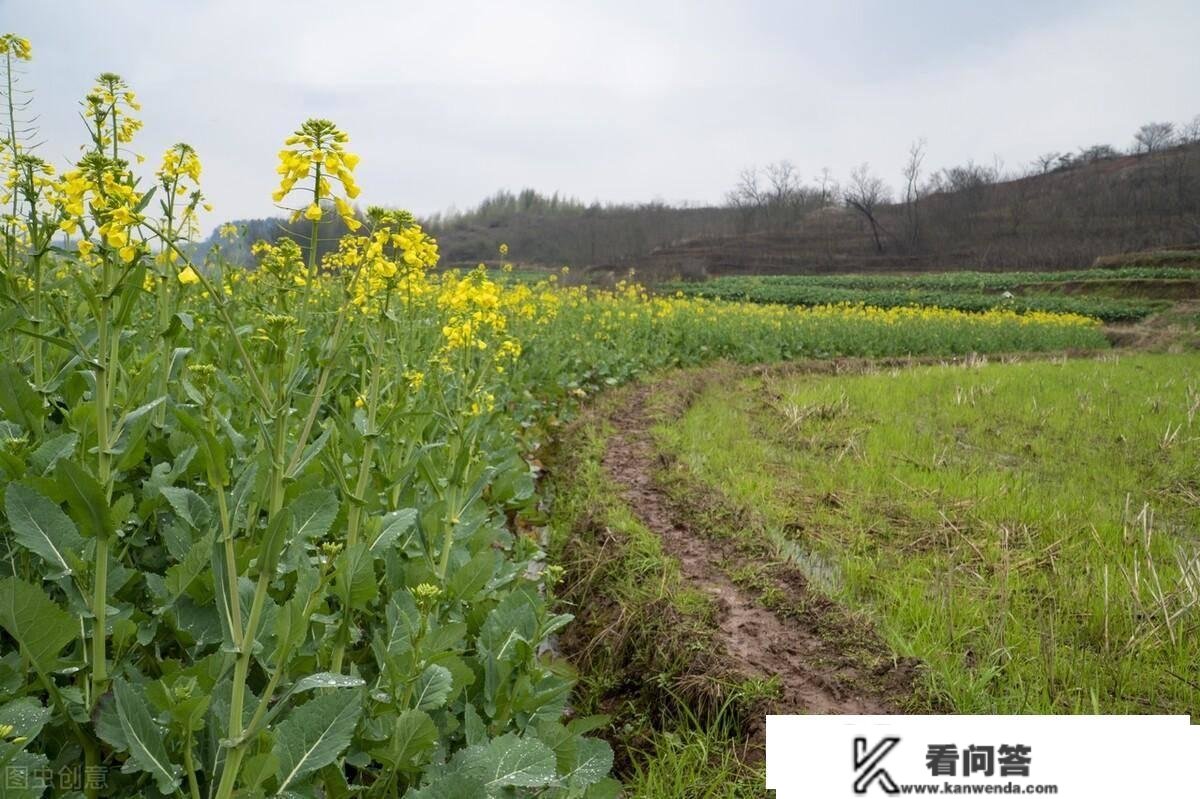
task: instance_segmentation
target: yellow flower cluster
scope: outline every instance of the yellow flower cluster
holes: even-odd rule
[[[1099,320],[1078,314],[1035,311],[1019,313],[1010,309],[994,308],[984,312],[974,312],[930,306],[911,305],[885,308],[845,302],[827,305],[792,309],[793,313],[806,314],[815,317],[834,317],[880,321],[889,324],[918,320],[933,321],[970,321],[993,325],[1019,324],[1023,325],[1100,326]],[[761,307],[768,309],[778,309],[786,307],[766,305]]]
[[[27,61],[31,60],[32,51],[29,40],[18,36],[14,33],[0,35],[0,53],[7,57],[23,61]]]
[[[180,232],[189,238],[197,233],[197,210],[203,203],[203,197],[199,186],[201,163],[195,150],[187,143],[176,143],[164,153],[161,165],[156,175],[165,196],[164,207],[170,208],[172,233]],[[159,261],[176,263],[177,253],[168,247]],[[176,214],[176,197],[186,200]],[[211,210],[210,206],[203,204],[205,210]]]
[[[339,243],[338,251],[326,257],[323,263],[330,270],[352,271],[352,302],[361,309],[374,312],[386,306],[394,294],[407,307],[431,291],[425,272],[437,265],[439,255],[436,240],[428,236],[407,212],[372,210],[371,216],[376,228],[368,236],[344,236]]]
[[[301,248],[294,240],[284,237],[273,243],[261,240],[252,245],[251,252],[258,260],[260,268],[263,272],[272,276],[282,285],[295,284],[304,285],[305,267]]]
[[[503,290],[501,284],[488,279],[485,270],[477,269],[460,278],[453,274],[444,275],[436,304],[447,317],[442,330],[446,349],[450,351],[468,349],[486,350],[495,335],[503,333],[507,326],[507,319],[502,310],[501,298]]]
[[[38,198],[44,193],[52,193],[55,182],[55,168],[41,159],[23,152],[18,152],[7,166],[3,194],[0,194],[0,205],[8,205],[13,201],[14,195],[21,196],[28,202],[36,206]]]
[[[184,178],[190,179],[192,184],[198,185],[202,168],[198,157],[194,149],[186,143],[177,143],[164,153],[162,164],[156,174],[161,182],[165,185],[176,185],[176,194],[185,192],[186,188],[177,185]]]
[[[131,237],[141,219],[135,210],[141,202],[141,195],[134,189],[132,176],[124,169],[123,162],[112,160],[93,152],[82,159],[77,168],[64,174],[55,186],[51,200],[61,211],[60,229],[71,236],[82,228],[85,236],[77,244],[81,260],[91,263],[95,260],[94,251],[96,244],[87,237],[89,220],[96,225],[96,232],[104,245],[117,251],[122,261],[129,263],[136,258],[142,245]]]
[[[280,187],[273,195],[275,202],[282,203],[299,181],[312,177],[311,200],[304,210],[295,210],[292,217],[293,222],[301,217],[316,222],[323,218],[322,200],[331,200],[338,214],[351,231],[357,230],[361,224],[345,199],[355,199],[360,191],[353,177],[353,171],[359,160],[358,156],[346,151],[343,146],[350,138],[329,120],[311,119],[306,121],[297,132],[285,140],[285,148],[280,151],[277,172],[281,177]],[[330,177],[342,183],[345,197],[333,191]]]
[[[85,99],[85,108],[89,119],[94,124],[97,143],[106,149],[112,146],[114,134],[118,144],[129,144],[142,126],[142,122],[131,113],[142,109],[134,93],[120,76],[112,73],[102,73]]]

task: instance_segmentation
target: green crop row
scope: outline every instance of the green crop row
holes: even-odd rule
[[[1000,293],[1003,286],[1017,287],[1017,282],[990,282],[977,272],[951,275],[907,278],[866,276],[816,277],[720,277],[701,283],[671,283],[658,287],[659,292],[737,301],[804,306],[814,306],[841,303],[859,303],[883,308],[917,305],[979,312],[1000,307],[1022,312],[1036,311],[1079,314],[1111,322],[1139,321],[1169,305],[1161,300],[1130,300],[1088,296],[1069,296],[1050,294],[1013,295]]]

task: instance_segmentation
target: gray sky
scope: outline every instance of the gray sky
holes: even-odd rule
[[[206,222],[270,214],[276,152],[287,135],[308,116],[332,118],[351,135],[350,149],[361,154],[359,202],[399,205],[420,213],[472,205],[498,188],[556,190],[589,201],[720,201],[742,167],[787,158],[809,179],[827,165],[839,179],[864,160],[895,185],[909,142],[926,137],[931,168],[998,157],[1012,168],[1045,151],[1106,142],[1125,148],[1138,124],[1149,120],[1185,121],[1200,113],[1200,4],[1194,0],[1010,0],[1006,2],[858,0],[819,2],[609,0],[605,2],[355,2],[351,1],[0,0],[0,27],[31,39],[35,55],[24,83],[36,90],[46,157],[62,164],[75,157],[83,136],[76,105],[101,70],[119,72],[141,96],[145,129],[134,144],[152,163],[175,140],[193,144],[204,162],[204,188],[216,207]]]

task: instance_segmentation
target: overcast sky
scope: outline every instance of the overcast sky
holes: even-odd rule
[[[77,156],[83,132],[76,115],[78,101],[101,70],[119,72],[141,96],[145,126],[135,145],[154,162],[169,144],[183,139],[197,148],[204,164],[204,188],[216,207],[208,221],[271,214],[275,156],[283,139],[308,116],[332,118],[351,135],[351,149],[360,154],[361,202],[404,206],[420,213],[472,205],[499,188],[558,191],[586,200],[719,202],[744,166],[788,158],[809,178],[828,166],[839,178],[865,160],[894,185],[910,141],[927,138],[930,168],[997,157],[1012,168],[1043,152],[1105,142],[1125,147],[1142,121],[1186,121],[1200,113],[1200,3],[1195,0],[1010,0],[1006,2],[858,0],[816,2],[608,0],[604,2],[403,2],[204,0],[0,0],[0,27],[31,39],[35,56],[23,82],[36,90],[45,156],[63,164]]]

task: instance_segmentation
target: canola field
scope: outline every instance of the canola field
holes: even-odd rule
[[[253,271],[226,264],[218,248],[197,262],[190,255],[205,202],[201,154],[182,142],[155,157],[138,150],[138,99],[126,80],[106,72],[82,95],[79,160],[51,164],[13,139],[0,145],[4,181],[0,287],[0,535],[0,760],[34,777],[20,797],[45,795],[47,769],[82,763],[85,796],[312,796],[413,797],[485,796],[604,797],[618,794],[609,745],[592,733],[606,721],[563,715],[577,675],[544,645],[572,619],[554,600],[561,569],[543,556],[537,454],[584,396],[653,370],[725,358],[745,362],[842,355],[872,356],[1106,348],[1098,320],[1077,314],[831,305],[794,308],[650,294],[634,284],[606,290],[497,282],[483,270],[438,272],[438,246],[404,210],[355,204],[361,195],[349,135],[329,120],[312,119],[282,137],[275,201],[310,227],[309,237],[258,243]],[[323,259],[312,245],[335,216],[353,230]],[[29,42],[6,34],[0,52],[10,70],[33,57]]]

